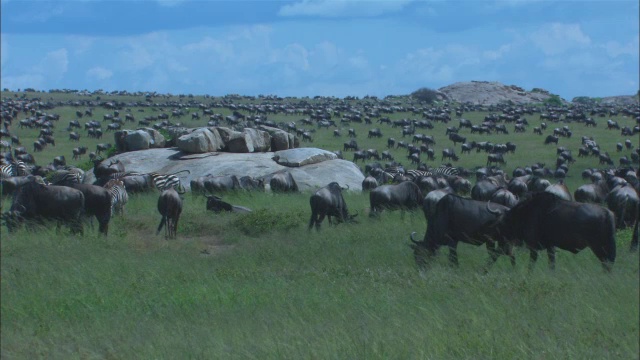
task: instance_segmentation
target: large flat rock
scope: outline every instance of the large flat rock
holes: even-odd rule
[[[278,164],[273,159],[275,152],[253,153],[238,153],[216,152],[201,154],[192,154],[183,152],[175,148],[165,148],[161,149],[152,149],[123,153],[108,159],[106,161],[119,160],[123,163],[126,171],[133,171],[143,173],[155,172],[163,174],[169,174],[188,169],[190,173],[182,173],[178,174],[184,186],[189,189],[191,180],[195,178],[209,174],[216,176],[224,175],[249,176],[265,179],[267,185],[272,174],[286,169],[291,172],[299,187],[300,191],[310,191],[325,186],[332,181],[336,181],[342,186],[348,186],[353,191],[362,191],[361,185],[364,176],[358,167],[350,161],[334,159],[296,167],[289,167]],[[91,170],[86,177],[86,183],[95,181]],[[323,153],[321,149],[312,149],[311,153]]]

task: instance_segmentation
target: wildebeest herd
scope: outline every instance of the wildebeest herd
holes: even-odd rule
[[[576,252],[589,247],[606,269],[610,269],[616,257],[615,229],[633,227],[632,251],[637,249],[639,202],[637,142],[627,139],[616,144],[616,152],[631,151],[621,158],[617,168],[609,153],[591,137],[583,136],[577,156],[597,159],[599,168],[584,169],[581,177],[590,182],[570,191],[565,182],[574,160],[571,150],[558,145],[562,138],[571,138],[574,126],[597,127],[596,118],[622,112],[635,122],[636,126],[620,126],[616,121],[607,121],[608,129],[637,139],[640,110],[638,106],[615,107],[574,105],[569,107],[497,106],[482,109],[470,104],[430,106],[416,103],[396,103],[371,97],[359,104],[319,99],[316,103],[300,102],[289,106],[281,101],[246,103],[236,102],[231,97],[209,104],[190,102],[188,107],[198,107],[210,127],[226,121],[228,126],[239,129],[264,124],[285,129],[311,141],[311,134],[327,131],[333,139],[342,137],[337,124],[379,124],[367,132],[368,145],[388,134],[403,138],[400,142],[391,137],[381,140],[388,150],[359,147],[355,128],[349,128],[349,140],[337,154],[354,150],[353,162],[365,161],[363,187],[369,198],[369,215],[373,222],[388,210],[412,211],[422,208],[428,227],[421,242],[411,237],[416,263],[425,268],[439,248],[447,245],[451,263],[458,264],[456,245],[460,242],[486,246],[489,253],[488,266],[505,253],[514,263],[513,246],[525,246],[530,252],[531,263],[535,262],[539,250],[547,250],[550,265],[555,266],[555,248]],[[11,131],[12,125],[39,132],[37,151],[55,145],[52,132],[61,116],[45,112],[57,106],[86,106],[86,111],[76,111],[76,117],[93,116],[93,110],[100,107],[113,112],[104,115],[103,121],[121,126],[136,121],[129,107],[145,111],[148,102],[129,104],[103,101],[99,103],[53,104],[39,100],[2,98],[2,194],[13,197],[10,209],[2,214],[2,221],[13,232],[20,222],[49,218],[68,225],[74,233],[82,233],[84,217],[96,217],[100,233],[107,234],[111,216],[124,213],[129,194],[156,190],[160,192],[157,209],[161,217],[158,233],[165,227],[167,238],[176,238],[185,188],[177,174],[141,173],[126,170],[121,162],[99,156],[113,147],[107,143],[99,143],[90,155],[96,180],[91,184],[84,184],[84,170],[68,164],[62,154],[47,165],[38,165]],[[298,185],[289,171],[263,178],[237,175],[211,175],[190,179],[191,192],[207,194],[207,211],[246,213],[251,209],[225,202],[220,195],[228,191],[263,190],[267,184],[273,192],[298,192]],[[541,146],[557,145],[557,158],[554,169],[539,163],[516,167],[509,176],[499,167],[508,165],[507,158],[517,150],[512,141],[503,144],[480,140],[488,134],[509,134],[506,125],[513,124],[515,133],[525,133],[529,124],[525,116],[539,115],[541,122],[533,131],[542,136],[550,124],[562,123],[540,142]],[[309,229],[318,228],[326,216],[330,223],[355,222],[357,213],[349,213],[338,174],[335,180],[311,194]],[[455,122],[455,112],[460,126],[447,126],[444,138],[452,144],[443,144],[441,161],[457,161],[473,151],[486,153],[486,165],[466,168],[448,163],[435,167],[427,165],[420,156],[427,155],[427,161],[435,161],[436,140],[432,134],[416,133],[434,129],[434,124]],[[80,133],[82,126],[77,119],[68,123],[69,141],[76,143],[88,138],[101,139],[101,121],[90,120],[84,124],[87,137]],[[160,119],[153,127],[159,130],[182,125],[171,121],[167,112],[144,118],[144,127]],[[191,113],[191,121],[200,121],[199,112],[192,113],[175,103],[164,103],[156,107],[171,108],[171,120]],[[308,116],[298,122],[274,122],[266,117],[272,114]],[[465,112],[490,111],[480,124],[461,117]],[[90,147],[79,144],[71,151],[72,159],[78,162]],[[423,119],[390,119],[394,113],[410,113]],[[409,167],[394,159],[394,154],[406,150]],[[226,108],[233,114],[228,116],[212,112],[213,108]],[[123,121],[119,113],[124,107],[126,114]],[[16,122],[21,113],[28,117]],[[317,123],[317,128],[301,128]],[[455,146],[460,146],[461,154],[456,154]],[[322,137],[314,136],[315,145]],[[468,180],[475,175],[475,185]]]

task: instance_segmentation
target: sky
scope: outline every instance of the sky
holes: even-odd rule
[[[437,89],[454,83],[475,80],[494,81],[526,88],[543,88],[568,100],[578,96],[598,97],[636,94],[640,88],[639,33],[639,2],[635,0],[582,1],[506,0],[499,1],[399,0],[360,1],[356,0],[231,1],[151,0],[0,0],[1,49],[0,87],[15,90],[29,87],[37,89],[118,90],[219,96],[227,94],[297,96],[373,96],[404,95],[423,87]]]

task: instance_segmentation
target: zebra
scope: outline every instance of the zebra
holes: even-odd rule
[[[124,184],[122,180],[109,180],[103,187],[107,189],[110,193],[111,197],[111,211],[112,217],[117,211],[120,215],[124,215],[124,208],[128,200],[128,195]]]
[[[444,166],[440,166],[440,167],[432,169],[428,171],[419,170],[415,170],[411,169],[406,171],[406,175],[414,179],[414,180],[423,177],[433,176],[434,177],[442,177],[455,176],[459,174],[459,170],[453,167]]]
[[[51,184],[57,185],[64,184],[73,183],[78,184],[82,183],[84,175],[78,171],[62,170],[57,170],[53,175],[50,180]]]
[[[147,174],[152,177],[154,185],[159,191],[163,191],[169,188],[173,188],[177,190],[182,195],[185,191],[184,187],[181,184],[180,180],[177,174],[182,172],[186,172],[190,175],[190,170],[182,170],[175,173],[171,174],[164,175],[154,172]]]
[[[26,176],[30,174],[26,164],[22,161],[18,161],[8,164],[0,165],[0,177],[5,178],[5,177],[22,176]]]

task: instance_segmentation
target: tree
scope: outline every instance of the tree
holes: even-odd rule
[[[417,100],[422,102],[423,101],[429,104],[437,100],[438,98],[438,92],[434,90],[429,88],[423,87],[411,93],[411,96]]]
[[[544,103],[547,105],[556,106],[562,106],[563,104],[561,98],[557,95],[551,95],[550,97],[545,100],[544,99]]]

